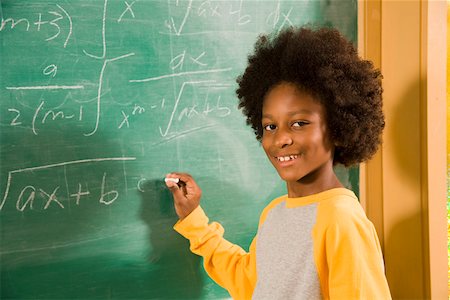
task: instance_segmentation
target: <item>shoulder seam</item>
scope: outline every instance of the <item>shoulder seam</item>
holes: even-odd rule
[[[286,200],[287,195],[283,195],[277,198],[276,198],[269,203],[263,210],[260,216],[259,224],[258,227],[260,227],[264,222],[267,216],[267,215],[271,210],[282,202]]]

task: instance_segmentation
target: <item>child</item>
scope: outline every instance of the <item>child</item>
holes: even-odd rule
[[[190,240],[191,251],[204,257],[204,266],[209,276],[228,291],[234,299],[391,299],[385,275],[381,250],[373,224],[368,220],[354,193],[343,187],[333,170],[334,164],[353,165],[368,159],[376,152],[384,125],[381,94],[381,75],[369,61],[361,60],[352,44],[346,40],[334,29],[289,28],[276,36],[261,36],[256,44],[254,54],[249,56],[247,70],[237,79],[239,104],[247,118],[270,161],[286,184],[288,194],[273,200],[262,212],[257,233],[248,252],[224,239],[222,226],[215,222],[208,224],[209,220],[199,205],[201,190],[190,175],[182,173],[170,173],[167,178],[180,178],[180,185],[168,180],[166,184],[173,194],[175,209],[180,219],[174,229]]]

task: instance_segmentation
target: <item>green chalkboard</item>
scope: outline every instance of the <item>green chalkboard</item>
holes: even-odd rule
[[[191,172],[203,189],[202,205],[211,218],[224,224],[227,239],[247,248],[255,233],[260,212],[271,199],[285,192],[285,188],[270,165],[237,107],[235,78],[242,73],[257,36],[289,26],[315,22],[339,28],[347,37],[356,42],[356,1],[274,1],[110,0],[50,1],[1,0],[0,5],[0,227],[0,299],[91,299],[95,298],[136,299],[220,299],[229,297],[227,293],[208,278],[202,268],[201,259],[188,251],[188,242],[171,230],[176,218],[170,197],[162,181],[165,174],[174,170]],[[358,191],[358,170],[337,169],[339,176],[346,186]]]

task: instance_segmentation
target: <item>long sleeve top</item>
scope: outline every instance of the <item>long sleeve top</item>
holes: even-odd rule
[[[286,195],[273,200],[262,212],[256,236],[253,240],[248,252],[223,238],[224,228],[217,222],[209,223],[208,218],[200,206],[184,219],[176,224],[173,228],[189,240],[191,251],[203,257],[205,270],[214,281],[226,289],[234,299],[377,299],[392,299],[384,272],[384,267],[381,249],[373,224],[368,220],[353,192],[343,188],[336,188],[306,197],[290,198]]]

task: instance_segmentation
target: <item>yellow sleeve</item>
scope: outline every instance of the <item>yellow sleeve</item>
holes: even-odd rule
[[[319,275],[325,298],[334,299],[357,299],[372,300],[391,299],[390,293],[384,271],[384,267],[382,255],[375,229],[370,221],[359,213],[345,213],[337,215],[329,216],[328,225],[324,229],[322,243],[322,253],[316,253],[316,260],[318,267]],[[318,222],[321,222],[318,215]]]
[[[256,281],[255,243],[256,237],[252,242],[249,253],[246,252],[240,247],[231,243],[223,238],[224,229],[220,224],[215,222],[208,224],[209,220],[200,206],[199,206],[183,220],[176,223],[174,229],[190,241],[190,250],[194,253],[203,257],[204,261],[204,268],[210,277],[221,286],[228,290],[233,299],[251,299]]]

